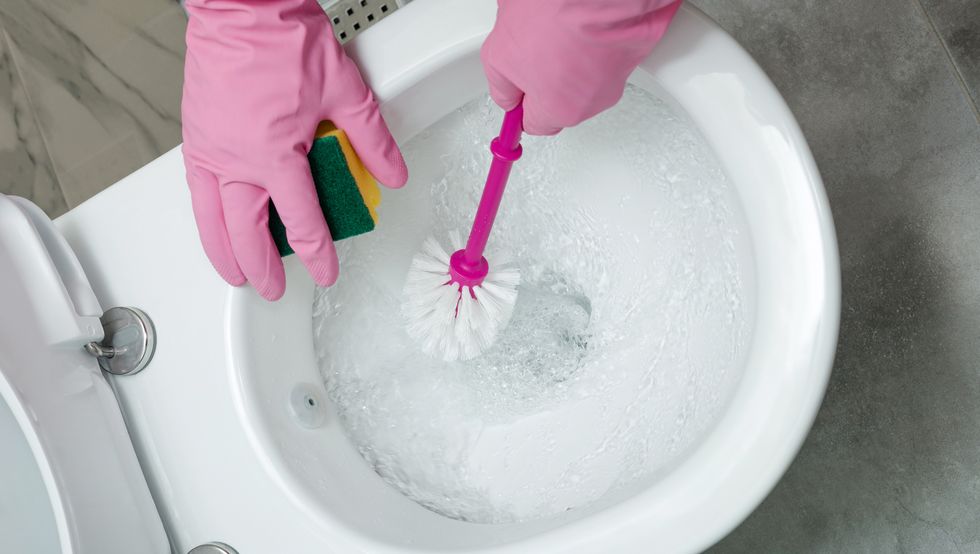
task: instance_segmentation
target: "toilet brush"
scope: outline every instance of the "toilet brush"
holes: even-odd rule
[[[407,322],[406,330],[410,336],[419,342],[423,351],[447,361],[471,359],[490,347],[509,320],[516,300],[520,276],[518,268],[498,261],[492,269],[484,253],[513,162],[520,158],[523,110],[519,105],[505,114],[499,136],[492,141],[490,147],[493,159],[470,234],[464,248],[458,232],[451,233],[451,247],[456,250],[451,256],[434,237],[429,237],[411,263],[403,293],[405,298],[402,310]]]

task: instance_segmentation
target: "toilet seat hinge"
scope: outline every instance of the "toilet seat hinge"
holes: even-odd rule
[[[90,342],[83,347],[90,354],[96,357],[102,370],[115,375],[130,375],[139,372],[148,365],[154,354],[156,341],[155,329],[149,317],[139,309],[128,307],[115,307],[106,311],[100,319],[105,334],[102,342]]]

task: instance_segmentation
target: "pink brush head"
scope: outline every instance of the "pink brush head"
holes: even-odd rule
[[[474,287],[482,284],[489,271],[489,265],[483,255],[502,197],[513,163],[521,157],[522,153],[520,142],[522,131],[523,109],[520,104],[505,114],[499,136],[492,141],[490,148],[493,158],[476,216],[465,248],[452,254],[450,261],[450,272],[451,282],[464,286]]]

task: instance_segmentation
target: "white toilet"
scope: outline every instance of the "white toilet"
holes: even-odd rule
[[[632,83],[683,108],[707,140],[734,186],[748,222],[754,280],[752,333],[744,363],[722,414],[678,463],[642,488],[557,517],[512,524],[474,524],[448,518],[421,507],[386,484],[359,456],[334,416],[317,368],[310,325],[315,288],[294,256],[287,259],[287,293],[279,303],[266,303],[248,288],[230,288],[216,276],[200,248],[177,148],[52,223],[28,201],[0,196],[0,530],[0,551],[97,554],[177,552],[265,554],[388,552],[698,552],[738,526],[774,486],[800,447],[823,397],[835,349],[839,316],[839,268],[833,225],[822,184],[804,138],[781,97],[750,57],[726,34],[693,7],[684,6],[661,44],[633,76]],[[493,0],[429,0],[409,4],[351,43],[352,52],[380,100],[394,136],[402,143],[486,90],[477,52],[496,15]],[[129,338],[128,350],[107,362],[114,371],[146,368],[123,376],[104,374],[92,352],[103,339],[103,322],[114,327],[116,345]],[[115,322],[99,321],[105,310],[118,306],[140,311],[113,310]],[[140,340],[140,326],[152,327],[154,344]]]

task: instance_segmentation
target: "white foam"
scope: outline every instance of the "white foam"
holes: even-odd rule
[[[607,494],[648,483],[677,462],[710,429],[734,387],[750,331],[751,283],[746,228],[735,196],[709,148],[687,119],[648,93],[631,87],[618,107],[555,138],[527,138],[506,194],[490,245],[520,264],[523,280],[513,318],[496,345],[481,358],[451,364],[425,356],[406,335],[399,308],[405,271],[425,236],[467,227],[476,207],[489,159],[487,144],[499,125],[499,111],[482,98],[453,113],[403,146],[413,176],[406,190],[386,194],[376,231],[340,244],[342,277],[334,288],[317,292],[314,325],[318,357],[328,390],[349,436],[364,457],[388,483],[429,509],[461,520],[494,523],[542,518],[588,505]]]

